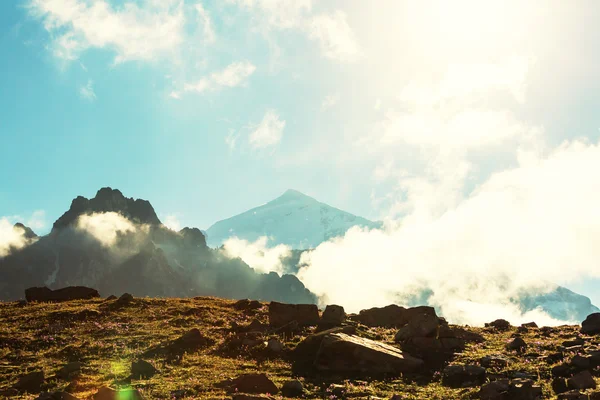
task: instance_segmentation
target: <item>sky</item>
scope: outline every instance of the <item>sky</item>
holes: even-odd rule
[[[0,218],[12,223],[18,220],[45,234],[78,194],[91,198],[101,186],[119,188],[126,196],[150,200],[162,220],[173,226],[193,226],[205,229],[215,222],[264,203],[293,188],[333,206],[364,217],[424,227],[442,244],[457,235],[469,244],[457,249],[467,251],[475,244],[486,247],[491,240],[523,247],[518,265],[536,264],[534,278],[541,279],[548,264],[549,276],[600,303],[594,237],[600,230],[596,204],[600,163],[598,144],[600,125],[600,27],[600,8],[595,1],[567,2],[461,1],[243,0],[17,0],[0,2],[0,182]],[[496,246],[478,260],[491,261],[488,255],[511,251]],[[397,229],[384,240],[401,241],[406,234]],[[482,243],[469,239],[483,233]],[[517,217],[513,225],[502,224]]]

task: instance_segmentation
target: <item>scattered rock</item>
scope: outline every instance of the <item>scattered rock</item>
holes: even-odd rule
[[[327,305],[321,317],[320,321],[319,326],[325,328],[329,328],[341,325],[346,319],[346,314],[343,307],[338,305]]]
[[[516,352],[522,353],[526,350],[527,346],[526,342],[520,337],[516,337],[506,345],[507,350],[514,351],[518,351]]]
[[[279,390],[275,384],[263,373],[254,373],[250,374],[245,374],[240,376],[233,381],[232,389],[241,393],[264,394],[275,394],[279,392]]]
[[[143,360],[133,361],[131,367],[131,372],[132,378],[137,379],[147,379],[152,377],[158,372],[154,366],[148,362]]]
[[[71,362],[65,365],[58,371],[56,375],[60,378],[66,380],[70,379],[73,376],[80,374],[81,370],[82,364],[81,362],[75,361],[76,362]]]
[[[506,367],[510,363],[509,359],[501,355],[488,355],[490,356],[485,356],[480,359],[480,363],[482,367],[488,368],[492,368],[496,367],[498,368],[502,368]]]
[[[79,400],[78,398],[69,393],[60,391],[58,392],[45,392],[40,394],[35,400]]]
[[[106,298],[106,301],[110,301],[115,300],[118,298],[114,295],[110,295],[110,296]]]
[[[407,324],[414,315],[425,314],[436,315],[433,307],[425,306],[414,307],[409,309],[393,304],[380,308],[377,307],[360,311],[358,315],[353,316],[352,319],[370,327],[378,327],[399,328]]]
[[[267,349],[271,351],[271,352],[278,353],[282,352],[284,349],[284,345],[277,339],[269,339],[267,343]]]
[[[284,396],[289,397],[299,397],[303,395],[305,391],[303,385],[300,381],[296,380],[289,380],[284,383],[282,387],[281,392]]]
[[[409,322],[396,333],[395,337],[395,341],[400,342],[417,337],[438,337],[440,326],[438,316],[425,313],[413,316]]]
[[[528,379],[515,379],[511,381],[503,379],[491,382],[482,386],[480,390],[479,395],[481,400],[533,400],[541,398],[543,393],[541,387],[534,385],[532,380]]]
[[[582,322],[582,326],[580,332],[586,334],[596,334],[600,333],[600,313],[593,313],[588,315],[586,319]]]
[[[471,365],[453,365],[445,367],[442,373],[442,384],[449,387],[456,388],[471,387],[481,385],[485,382],[486,374],[485,369],[479,366]]]
[[[567,385],[569,389],[585,389],[596,388],[596,383],[593,377],[589,371],[585,370],[585,371],[580,372],[567,380]]]
[[[85,300],[100,297],[100,295],[97,290],[82,286],[71,286],[60,289],[52,290],[46,287],[32,287],[25,290],[25,297],[28,302],[60,302],[76,300]]]
[[[265,324],[263,324],[259,321],[255,319],[253,320],[252,320],[250,324],[247,325],[240,328],[241,331],[246,332],[264,332],[268,330],[269,326]]]
[[[119,297],[116,301],[115,304],[119,306],[124,306],[129,305],[132,301],[133,303],[134,298],[131,294],[127,293],[125,293]]]
[[[571,360],[571,365],[576,368],[580,370],[584,370],[592,368],[591,358],[588,356],[575,355]]]
[[[234,309],[242,311],[247,311],[260,309],[263,306],[259,301],[255,300],[244,299],[236,302],[233,306]]]
[[[37,371],[26,374],[20,377],[18,381],[14,386],[14,388],[21,392],[35,393],[39,393],[41,390],[41,386],[44,384],[45,378],[43,371]]]
[[[506,320],[502,319],[498,319],[489,323],[485,323],[485,327],[491,327],[497,329],[495,330],[504,331],[510,329],[510,323]]]
[[[538,325],[534,322],[528,322],[530,323],[525,323],[521,324],[521,327],[530,328],[538,328]]]
[[[117,390],[107,387],[101,387],[98,391],[92,398],[94,400],[121,400],[125,399],[130,400],[144,400],[143,396],[135,389],[123,389]]]
[[[269,325],[277,327],[281,327],[295,321],[300,326],[313,326],[319,324],[319,315],[317,306],[314,304],[285,304],[272,301],[269,305]]]
[[[567,340],[562,342],[562,346],[567,348],[575,346],[581,346],[585,345],[585,341],[583,338],[579,338],[580,337],[571,340]]]
[[[206,346],[213,344],[212,340],[202,335],[198,329],[194,328],[186,333],[171,344],[170,349],[176,351],[180,351],[184,352],[193,351]]]

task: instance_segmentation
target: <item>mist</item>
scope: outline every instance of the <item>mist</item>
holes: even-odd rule
[[[27,239],[25,229],[15,226],[5,217],[0,218],[0,257],[4,257],[11,253],[12,251],[20,249],[34,242],[37,239]]]
[[[597,243],[600,236],[600,181],[594,177],[600,169],[600,146],[574,140],[565,143],[544,156],[522,158],[516,167],[495,173],[454,206],[439,214],[423,212],[419,206],[399,220],[388,220],[383,230],[351,229],[342,237],[323,243],[314,250],[303,254],[298,276],[308,289],[317,294],[323,304],[341,304],[353,313],[372,306],[383,306],[417,294],[427,288],[434,292],[427,302],[439,308],[444,316],[454,323],[481,325],[491,319],[505,318],[514,324],[533,320],[548,325],[579,321],[557,321],[538,310],[523,314],[511,300],[520,294],[545,293],[555,288],[557,284],[565,284],[587,278],[600,276],[600,247]]]
[[[230,238],[223,243],[223,254],[230,258],[240,258],[251,267],[258,272],[264,273],[275,272],[282,275],[285,270],[281,260],[291,256],[291,247],[281,244],[271,248],[268,247],[268,239],[265,235],[252,242],[235,237]]]

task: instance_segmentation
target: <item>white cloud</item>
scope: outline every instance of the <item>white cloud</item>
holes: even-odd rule
[[[199,18],[203,27],[204,38],[205,42],[209,44],[214,42],[216,37],[213,27],[211,19],[209,14],[200,2],[196,5],[196,9]]]
[[[229,148],[231,152],[235,149],[239,135],[235,133],[235,130],[230,130],[225,139],[225,143]]]
[[[14,222],[11,223],[12,217],[2,217],[0,220],[0,258],[8,255],[13,250],[22,248],[34,242],[35,239],[26,239],[24,229],[14,227]]]
[[[283,272],[283,266],[281,262],[282,258],[290,257],[291,250],[288,246],[281,244],[271,248],[267,247],[268,238],[264,236],[258,239],[254,242],[250,242],[236,237],[229,238],[224,244],[223,254],[231,258],[241,258],[247,264],[254,269],[262,273],[277,272],[280,276]]]
[[[356,61],[361,55],[360,49],[352,30],[347,22],[346,14],[338,10],[330,15],[321,15],[313,17],[308,27],[308,31],[309,37],[319,42],[321,48],[324,55],[329,58],[341,61]]]
[[[321,110],[326,110],[330,108],[335,106],[339,101],[339,94],[330,94],[325,97],[322,102],[321,106]]]
[[[409,294],[417,288],[429,287],[436,291],[431,303],[439,306],[450,321],[477,324],[496,318],[505,317],[517,324],[532,317],[519,314],[508,299],[523,292],[543,292],[552,288],[548,281],[560,284],[586,277],[599,277],[597,261],[600,257],[600,249],[595,242],[600,233],[600,182],[595,171],[600,171],[600,144],[591,145],[580,142],[567,142],[547,155],[529,163],[494,174],[466,199],[436,218],[422,218],[411,213],[398,225],[390,224],[386,230],[366,231],[354,228],[343,238],[324,243],[302,260],[310,265],[298,275],[311,291],[327,295],[328,302],[341,304],[353,311],[373,305],[385,305],[396,300],[394,293]]]
[[[163,224],[170,229],[174,231],[179,232],[182,228],[181,222],[179,220],[178,216],[174,214],[169,214],[165,216],[163,220]]]
[[[82,98],[86,100],[91,102],[95,100],[96,96],[95,92],[93,88],[93,81],[89,80],[87,84],[88,85],[82,86],[80,88],[79,93]]]
[[[249,136],[249,142],[251,146],[256,149],[263,148],[272,147],[278,144],[281,140],[286,123],[286,121],[280,119],[280,117],[275,110],[267,110],[261,122],[260,123]]]
[[[185,83],[183,90],[183,92],[191,92],[202,93],[208,91],[217,91],[223,88],[229,88],[244,85],[249,77],[255,72],[256,66],[248,61],[239,61],[231,64],[222,70],[212,73],[209,77],[204,77],[195,82]],[[182,93],[178,91],[173,91],[169,96],[173,98],[179,99]]]
[[[45,215],[45,211],[43,210],[35,210],[29,218],[25,219],[23,223],[28,227],[35,231],[41,229],[42,229],[46,226]]]
[[[103,245],[107,247],[115,245],[120,234],[133,233],[143,231],[147,231],[147,226],[143,225],[136,225],[120,214],[115,212],[107,212],[105,213],[95,213],[88,215],[83,215],[78,218],[77,224],[77,228],[87,232],[99,241]]]
[[[51,47],[55,56],[65,60],[73,60],[78,58],[80,53],[92,48],[107,48],[116,52],[115,63],[136,60],[150,61],[177,51],[183,40],[184,32],[184,23],[183,2],[170,0],[166,1],[143,0],[139,3],[127,2],[121,7],[115,8],[105,0],[98,0],[91,2],[83,0],[29,0],[28,9],[31,15],[42,20],[45,28],[55,38]]]
[[[319,43],[324,56],[334,60],[350,62],[356,60],[362,55],[354,33],[348,23],[346,14],[340,10],[336,10],[329,14],[312,15],[312,0],[298,0],[294,1],[284,0],[229,0],[230,3],[235,3],[255,12],[258,29],[262,31],[295,29],[301,32],[311,39]]]

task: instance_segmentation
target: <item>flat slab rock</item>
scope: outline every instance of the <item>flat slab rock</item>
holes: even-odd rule
[[[100,295],[97,290],[82,286],[72,286],[54,290],[52,290],[46,287],[32,287],[25,290],[26,301],[30,302],[34,301],[41,302],[59,302],[75,300],[85,300],[100,297]]]
[[[397,374],[417,371],[423,367],[424,362],[403,352],[398,348],[384,343],[340,332],[327,334],[323,337],[320,348],[315,357],[314,365],[318,371],[335,373],[360,374]]]

